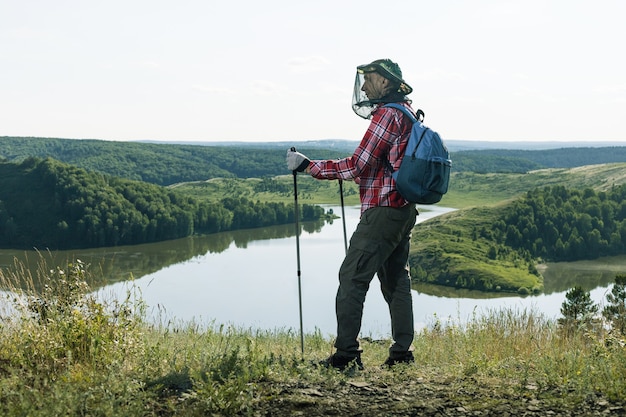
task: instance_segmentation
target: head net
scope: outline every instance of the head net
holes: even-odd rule
[[[394,102],[407,101],[406,95],[411,93],[412,89],[402,78],[402,73],[399,66],[389,59],[376,60],[369,64],[358,66],[355,81],[353,93],[352,104],[353,111],[362,118],[369,119],[373,110],[378,104]],[[369,98],[362,88],[366,81],[364,75],[368,73],[377,73],[392,82],[393,89],[383,97],[375,97]]]

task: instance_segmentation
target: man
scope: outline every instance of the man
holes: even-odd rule
[[[412,127],[412,121],[397,109],[383,106],[387,103],[399,103],[412,110],[407,96],[413,90],[402,78],[400,67],[389,59],[381,59],[357,67],[352,107],[356,114],[371,121],[364,137],[352,156],[338,160],[321,160],[311,161],[301,153],[291,150],[287,152],[287,165],[290,170],[307,173],[318,179],[329,179],[354,180],[360,184],[361,219],[351,239],[348,251],[339,271],[339,286],[336,297],[337,335],[335,343],[336,352],[322,363],[342,370],[349,366],[356,366],[362,369],[361,350],[358,338],[361,326],[364,301],[372,278],[378,273],[382,293],[389,306],[393,341],[385,365],[392,366],[396,364],[413,362],[412,345],[414,334],[414,326],[408,258],[412,228],[415,224],[417,212],[414,204],[409,204],[396,189],[390,168],[398,170]]]

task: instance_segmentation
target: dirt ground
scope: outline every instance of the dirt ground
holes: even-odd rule
[[[435,378],[428,380],[420,378],[399,383],[365,382],[358,379],[350,380],[331,389],[320,386],[270,383],[256,387],[264,393],[255,408],[254,416],[377,416],[496,416],[500,417],[529,416],[626,416],[626,401],[617,402],[608,400],[601,395],[591,394],[583,398],[554,390],[539,392],[539,387],[530,384],[522,389],[502,386],[496,381],[489,383],[467,380],[461,382]]]

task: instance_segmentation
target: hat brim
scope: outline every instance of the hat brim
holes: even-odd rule
[[[393,81],[399,84],[398,91],[403,94],[406,95],[410,94],[413,91],[412,87],[401,78],[396,75],[383,66],[375,63],[357,66],[357,71],[361,73],[367,73],[374,72],[378,73],[384,77]]]

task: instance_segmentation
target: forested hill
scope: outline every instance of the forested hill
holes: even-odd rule
[[[505,149],[490,149],[461,151],[453,154],[454,169],[458,171],[469,171],[482,173],[495,172],[526,172],[533,169],[550,168],[569,168],[606,163],[621,162],[626,162],[626,146],[611,146],[609,147],[579,147],[555,149],[533,150]]]
[[[0,162],[0,247],[18,249],[65,249],[138,244],[185,237],[198,233],[206,233],[290,223],[294,222],[292,206],[287,204],[253,202],[237,196],[226,197],[216,202],[200,201],[167,188],[153,184],[125,179],[88,171],[50,159],[28,158],[20,163]],[[303,204],[301,215],[304,220],[314,220],[324,216],[324,208]]]
[[[29,157],[51,158],[92,171],[130,179],[165,185],[222,177],[257,178],[288,174],[285,164],[286,143],[268,143],[256,144],[246,143],[217,146],[139,142],[126,142],[45,138],[0,137],[0,159],[19,161]],[[565,168],[613,162],[626,162],[626,146],[576,147],[556,149],[527,150],[511,149],[487,149],[452,152],[453,172],[469,171],[482,173],[499,172],[522,173],[541,168]],[[303,143],[301,151],[313,159],[332,159],[350,155],[346,143],[331,140]]]
[[[21,161],[28,157],[51,158],[82,168],[115,176],[162,185],[224,177],[252,178],[288,174],[285,162],[286,148],[263,149],[231,146],[205,146],[164,144],[94,140],[0,137],[0,157],[10,161]],[[307,152],[310,157],[333,158],[346,155],[335,151],[312,149]]]

